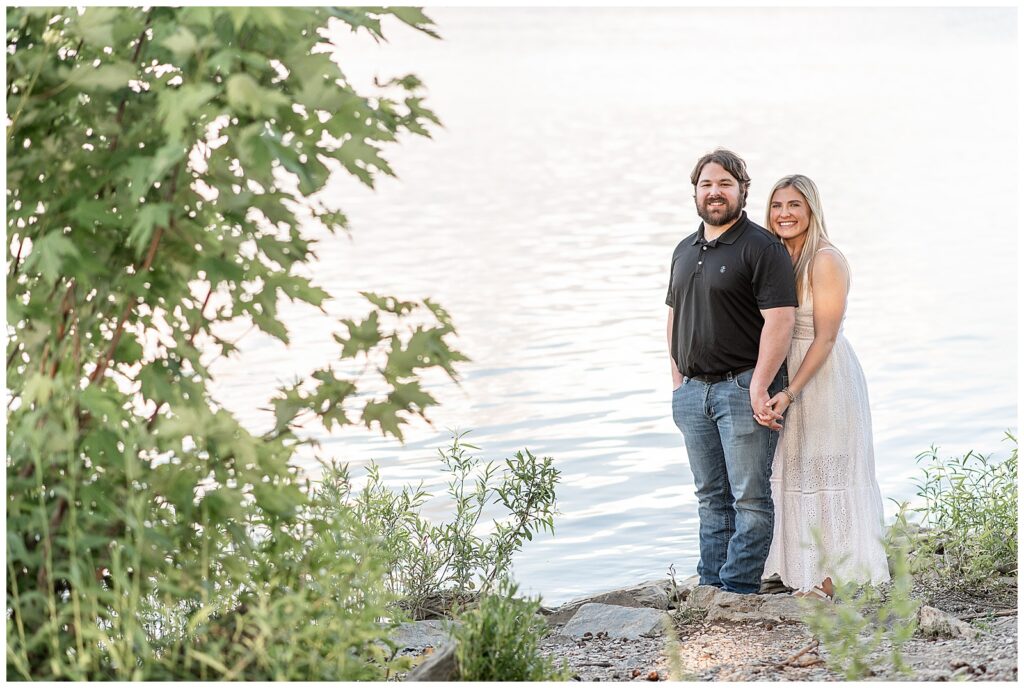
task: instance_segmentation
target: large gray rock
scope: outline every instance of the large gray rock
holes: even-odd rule
[[[672,609],[678,601],[670,579],[660,579],[642,582],[636,585],[571,600],[549,613],[545,617],[549,625],[559,625],[568,622],[583,605],[593,603],[635,608],[643,607],[664,610]],[[683,599],[696,582],[695,577],[678,584],[678,595]]]
[[[919,608],[917,617],[919,632],[927,637],[940,637],[974,639],[980,633],[967,623],[934,607],[924,605]]]
[[[668,579],[647,581],[624,590],[633,597],[640,606],[655,609],[666,610],[672,608],[672,596],[671,581]]]
[[[451,632],[457,624],[451,621],[431,620],[401,623],[391,632],[390,638],[396,644],[399,654],[405,650],[420,651],[428,647],[439,647],[449,642],[451,638]]]
[[[630,608],[641,608],[640,603],[630,594],[620,590],[604,593],[583,598],[579,598],[566,603],[545,618],[549,625],[555,626],[567,623],[584,605],[593,603],[618,606]]]
[[[455,681],[459,679],[459,674],[456,653],[456,644],[452,642],[434,654],[407,674],[405,681]]]
[[[777,623],[785,621],[801,621],[807,610],[807,605],[801,603],[801,599],[786,595],[737,594],[719,590],[708,603],[707,621],[722,621],[745,622],[770,621]]]
[[[779,594],[768,595],[754,594],[743,595],[724,591],[714,586],[697,586],[690,592],[686,604],[687,608],[707,611],[707,620],[712,621],[752,622],[761,621],[771,621],[777,623],[785,621],[801,621],[808,608],[799,599],[789,595]]]
[[[575,638],[581,638],[588,633],[597,636],[600,632],[610,638],[621,638],[633,640],[646,636],[655,635],[662,632],[664,628],[663,624],[669,621],[669,615],[663,611],[648,608],[628,607],[595,603],[587,603],[580,608],[568,623],[555,633]]]
[[[722,591],[715,586],[697,585],[689,592],[686,601],[686,606],[691,609],[708,610],[717,594]]]

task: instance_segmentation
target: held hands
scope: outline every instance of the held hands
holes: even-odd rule
[[[780,392],[769,400],[767,390],[755,390],[752,386],[750,394],[751,405],[754,412],[753,416],[758,423],[773,430],[781,430],[783,415],[791,402],[789,396],[784,392]]]
[[[780,420],[792,402],[792,398],[784,391],[778,393],[768,401],[768,406],[777,413],[777,416]]]

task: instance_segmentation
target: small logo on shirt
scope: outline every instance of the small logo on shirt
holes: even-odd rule
[[[724,265],[720,267],[720,273],[724,273],[726,270],[726,265],[725,267]]]

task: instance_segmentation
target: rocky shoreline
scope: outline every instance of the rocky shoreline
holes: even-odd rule
[[[828,650],[817,642],[803,619],[816,603],[792,597],[781,583],[767,582],[760,595],[737,595],[698,584],[695,576],[679,583],[665,578],[574,600],[554,609],[541,609],[552,631],[542,642],[540,652],[568,665],[576,681],[780,681],[784,680],[843,681],[845,676],[827,668]],[[1003,577],[989,589],[971,595],[938,589],[935,585],[917,582],[910,596],[923,604],[918,612],[918,632],[902,646],[902,656],[911,673],[899,674],[887,660],[892,648],[884,641],[868,659],[875,672],[868,680],[946,681],[951,680],[1017,681],[1017,577]],[[418,666],[407,675],[395,680],[452,680],[456,678],[449,630],[453,622],[433,620],[403,624],[393,636],[401,654],[418,657]],[[879,587],[884,598],[887,586]]]

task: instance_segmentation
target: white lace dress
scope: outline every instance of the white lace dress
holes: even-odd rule
[[[771,485],[775,509],[774,535],[765,568],[765,577],[777,572],[785,585],[805,592],[831,575],[845,581],[881,583],[890,579],[885,553],[881,543],[884,516],[882,500],[876,478],[869,401],[865,377],[853,350],[840,328],[833,350],[786,413],[773,464]],[[796,373],[813,340],[813,298],[809,295],[796,311],[796,325],[787,363],[790,379]]]

